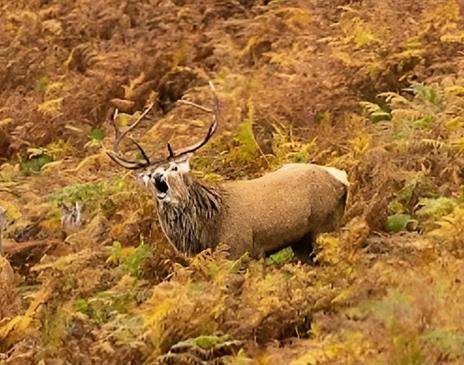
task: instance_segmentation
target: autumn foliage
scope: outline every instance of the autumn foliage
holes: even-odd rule
[[[7,260],[0,258],[0,364],[280,364],[303,365],[330,364],[461,364],[464,360],[463,287],[464,231],[464,10],[459,0],[266,1],[258,0],[134,0],[20,1],[0,0],[0,206],[6,209],[7,222],[2,236]],[[340,231],[320,236],[314,244],[314,265],[298,263],[289,248],[257,262],[246,255],[235,261],[227,260],[225,245],[188,259],[173,252],[158,226],[150,193],[132,175],[114,165],[104,152],[112,146],[113,130],[110,121],[116,108],[119,112],[117,122],[122,128],[138,117],[148,103],[155,106],[133,135],[152,155],[165,155],[167,142],[178,148],[203,135],[208,121],[202,113],[175,102],[182,98],[201,103],[208,103],[208,79],[215,83],[221,103],[220,129],[214,139],[191,161],[198,178],[213,181],[259,176],[288,162],[315,162],[347,170],[351,187],[344,225]],[[138,157],[130,142],[122,148],[128,156]]]

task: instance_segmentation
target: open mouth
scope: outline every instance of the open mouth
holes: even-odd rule
[[[155,179],[155,185],[157,192],[157,196],[159,199],[163,199],[166,197],[168,189],[168,186],[164,178],[158,178],[160,179]]]

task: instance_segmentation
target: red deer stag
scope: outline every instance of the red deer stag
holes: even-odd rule
[[[308,254],[312,238],[319,233],[333,230],[337,227],[343,214],[346,200],[348,183],[346,173],[335,168],[306,163],[294,163],[285,165],[278,170],[255,179],[234,181],[212,184],[197,180],[189,174],[189,157],[209,141],[217,129],[219,120],[219,104],[214,87],[210,82],[213,98],[213,105],[211,109],[191,102],[184,102],[190,105],[212,114],[212,121],[204,138],[195,144],[176,151],[167,143],[168,155],[164,160],[151,161],[140,145],[134,141],[144,161],[130,160],[119,154],[118,147],[121,141],[142,119],[147,111],[123,132],[117,126],[113,117],[116,138],[112,151],[108,153],[112,160],[127,169],[144,169],[142,176],[146,183],[153,186],[158,216],[163,232],[173,246],[183,253],[194,255],[207,248],[214,248],[220,243],[226,243],[230,248],[230,258],[236,258],[248,251],[255,258],[290,245],[298,252]]]

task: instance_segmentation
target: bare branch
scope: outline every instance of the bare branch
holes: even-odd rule
[[[195,107],[201,110],[209,113],[213,113],[213,110],[211,109],[198,104],[191,101],[181,99],[176,102],[183,104]]]

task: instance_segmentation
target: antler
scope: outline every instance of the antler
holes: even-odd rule
[[[140,161],[130,160],[120,156],[118,152],[119,145],[121,141],[127,134],[129,132],[135,128],[146,115],[153,106],[153,104],[150,104],[135,122],[122,132],[116,123],[117,111],[116,110],[112,120],[115,131],[115,141],[113,145],[113,151],[106,152],[111,159],[126,169],[139,169],[173,160],[181,156],[194,152],[206,144],[216,131],[219,119],[219,103],[214,86],[210,80],[209,85],[213,95],[213,106],[211,109],[190,101],[182,100],[178,102],[195,107],[201,110],[213,114],[212,121],[208,129],[206,136],[200,141],[194,144],[176,151],[174,151],[169,143],[167,144],[168,156],[166,159],[151,162],[149,158],[143,149],[135,140],[131,139],[138,149],[143,157],[144,161]]]
[[[142,155],[144,161],[129,160],[124,157],[121,157],[118,153],[119,149],[119,145],[123,138],[140,123],[143,119],[153,107],[154,103],[150,103],[145,110],[137,119],[134,123],[129,126],[126,130],[122,131],[117,125],[116,121],[118,114],[118,109],[115,110],[112,120],[112,122],[115,132],[115,140],[113,144],[113,151],[108,151],[107,153],[110,158],[115,162],[127,169],[137,169],[146,167],[150,165],[151,163],[149,158],[143,149],[136,141],[131,138],[131,140],[136,146]]]
[[[219,119],[219,102],[217,97],[215,88],[211,81],[209,81],[209,85],[211,89],[213,96],[213,105],[212,109],[203,106],[190,101],[183,100],[179,100],[179,102],[188,105],[195,107],[201,110],[213,114],[212,121],[209,127],[206,135],[204,139],[194,144],[174,152],[169,143],[168,146],[169,155],[168,160],[170,160],[186,154],[192,153],[200,148],[207,143],[216,131]]]

